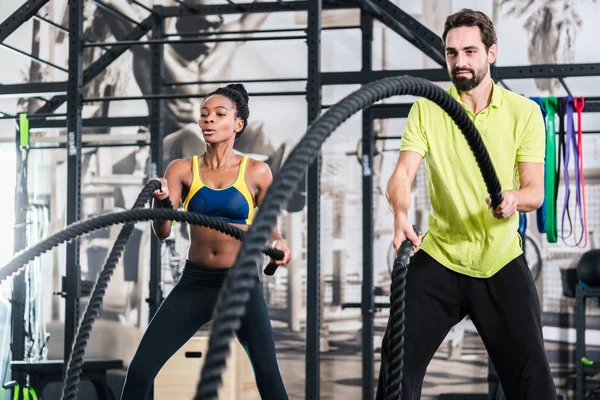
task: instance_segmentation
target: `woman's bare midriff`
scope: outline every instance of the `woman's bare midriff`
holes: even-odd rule
[[[228,268],[234,265],[238,253],[241,247],[241,241],[230,236],[212,229],[196,226],[190,226],[190,244],[188,252],[188,260],[195,264],[210,268]],[[231,224],[245,231],[248,231],[248,226],[245,225]]]

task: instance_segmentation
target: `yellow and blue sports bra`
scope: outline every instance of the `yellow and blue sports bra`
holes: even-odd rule
[[[189,192],[183,203],[185,211],[193,212],[216,218],[229,223],[250,225],[252,221],[254,210],[254,201],[245,180],[245,174],[248,163],[248,156],[243,156],[239,168],[238,176],[232,184],[224,188],[219,189],[209,186],[203,182],[200,172],[198,156],[193,156],[192,163],[193,178]]]

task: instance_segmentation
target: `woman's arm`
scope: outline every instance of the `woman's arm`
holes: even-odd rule
[[[164,178],[158,179],[162,184],[162,187],[153,193],[154,199],[153,208],[163,208],[161,201],[169,197],[175,209],[177,209],[180,203],[185,175],[190,169],[188,160],[176,159],[170,163],[165,172]],[[157,237],[162,240],[170,236],[171,231],[172,221],[163,221],[157,220],[153,222],[153,228]]]
[[[273,180],[272,173],[268,165],[262,161],[250,160],[248,168],[254,182],[255,182],[256,192],[255,199],[257,207],[260,207]],[[291,260],[291,253],[286,242],[281,235],[276,225],[272,229],[271,239],[270,242],[272,246],[284,252],[284,256],[283,260],[272,260],[278,265],[285,265]]]

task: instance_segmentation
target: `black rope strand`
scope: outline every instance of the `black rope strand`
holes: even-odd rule
[[[389,327],[389,343],[387,351],[391,356],[390,360],[387,366],[387,376],[391,377],[385,389],[385,396],[386,400],[392,400],[399,399],[402,392],[404,345],[405,317],[405,292],[407,269],[414,246],[410,240],[405,240],[401,245],[393,267],[392,273],[390,303],[390,315],[388,323]],[[417,235],[421,234],[420,228],[413,227]]]
[[[242,245],[235,264],[232,268],[220,293],[212,326],[206,358],[199,379],[195,400],[216,399],[221,385],[221,375],[225,367],[229,351],[229,344],[245,312],[245,302],[248,297],[253,273],[257,266],[262,245],[267,240],[276,221],[282,205],[286,204],[326,138],[340,125],[355,113],[383,99],[398,95],[410,95],[424,97],[437,104],[449,115],[462,131],[477,161],[494,207],[500,204],[503,197],[500,184],[487,151],[478,132],[462,106],[447,92],[429,81],[419,78],[402,76],[388,78],[365,85],[329,109],[310,126],[306,134],[292,151],[276,176]]]
[[[67,374],[63,382],[61,399],[77,399],[80,376],[84,362],[85,349],[88,343],[95,320],[99,314],[106,289],[120,257],[134,228],[134,222],[153,220],[172,220],[205,226],[229,235],[241,241],[247,233],[236,227],[213,218],[198,214],[180,212],[173,210],[170,200],[163,201],[163,206],[171,206],[171,209],[141,209],[151,197],[153,191],[160,187],[160,183],[154,180],[147,183],[140,193],[134,205],[133,210],[108,214],[85,221],[72,224],[65,229],[54,234],[45,240],[21,252],[8,264],[0,270],[0,282],[24,269],[29,262],[45,252],[63,243],[85,234],[119,223],[126,223],[117,238],[104,267],[97,280],[90,300],[77,330],[77,335],[67,363]],[[267,247],[262,251],[273,259],[282,259],[284,254],[280,250]]]
[[[67,363],[67,372],[63,381],[61,399],[66,400],[77,400],[78,391],[81,373],[84,362],[85,351],[91,334],[93,325],[101,310],[104,295],[118,262],[135,227],[135,223],[128,223],[123,226],[113,246],[105,264],[98,277],[91,296],[81,321],[78,325],[76,337],[71,350]],[[144,187],[138,196],[132,208],[139,209],[145,206],[148,201],[152,198],[152,193],[161,187],[161,183],[156,180],[151,180]],[[173,208],[171,201],[167,198],[165,201],[166,208]]]
[[[165,220],[181,222],[203,226],[216,230],[240,240],[245,238],[246,232],[234,226],[220,220],[200,214],[169,209],[133,209],[125,211],[117,212],[95,217],[85,221],[75,223],[60,231],[53,234],[35,245],[20,252],[7,264],[0,268],[0,283],[22,271],[25,265],[42,254],[63,243],[70,241],[75,238],[112,225],[155,220]],[[260,250],[266,255],[275,259],[283,259],[283,251],[263,246]]]

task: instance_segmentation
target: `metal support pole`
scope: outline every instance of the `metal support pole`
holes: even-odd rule
[[[150,166],[149,177],[156,177],[164,175],[162,163],[162,152],[163,120],[162,116],[163,100],[157,99],[153,99],[150,104],[151,109],[150,114]],[[160,287],[161,276],[160,275],[160,242],[156,236],[152,234],[151,245],[151,258],[149,299],[150,315],[151,320],[162,300],[162,293]],[[159,95],[162,93],[163,63],[163,44],[154,44],[151,48],[152,71],[151,75],[152,85],[152,95]],[[158,38],[162,36],[164,29],[164,21],[160,14],[161,6],[155,6],[153,15],[154,17],[154,24],[152,30],[152,34],[153,38]]]
[[[150,103],[150,166],[149,177],[158,177],[164,175],[162,159],[163,115],[163,100],[159,98],[155,98]],[[149,305],[149,322],[155,314],[163,300],[163,294],[161,288],[161,241],[152,233],[151,238],[149,290],[149,297],[147,301]],[[158,42],[151,45],[151,94],[157,96],[162,95],[163,83],[163,53],[164,45]],[[154,6],[152,15],[153,17],[152,38],[160,41],[164,33],[164,19],[161,14],[162,6]],[[153,390],[150,398],[154,398]]]
[[[83,55],[83,6],[84,0],[69,0],[69,54],[68,65],[69,75],[67,83],[67,194],[66,221],[67,225],[77,222],[80,218],[81,152],[82,108],[83,69],[82,65]],[[64,291],[65,297],[64,354],[65,366],[70,354],[75,337],[79,314],[80,288],[81,274],[79,262],[80,242],[76,239],[67,244],[66,255],[66,274]]]
[[[306,333],[306,376],[305,399],[310,400],[319,399],[320,387],[320,325],[321,290],[320,241],[320,177],[321,155],[320,152],[308,169],[307,178],[307,271],[306,304],[307,310]],[[308,23],[307,34],[308,56],[308,79],[307,83],[308,121],[309,125],[320,116],[321,106],[320,51],[322,0],[313,0],[308,3]]]
[[[373,339],[374,300],[373,277],[373,179],[372,171],[374,150],[374,140],[373,117],[370,109],[365,109],[362,114],[362,172],[363,206],[362,215],[363,235],[362,239],[363,263],[362,296],[362,384],[363,392],[362,399],[372,400],[374,391],[373,384],[374,370]],[[361,8],[362,58],[362,72],[372,71],[373,17]]]
[[[22,156],[20,144],[20,131],[18,127],[16,130],[16,168],[17,174],[16,180],[15,203],[14,253],[21,251],[27,246],[27,205],[28,201],[27,196],[27,176],[21,176],[27,173],[26,158]],[[25,274],[21,273],[14,277],[12,282],[11,305],[11,325],[12,329],[11,352],[13,361],[19,361],[24,360],[25,352],[25,323],[24,319],[25,311],[26,286],[25,281]],[[11,378],[21,382],[23,377],[18,375]]]

